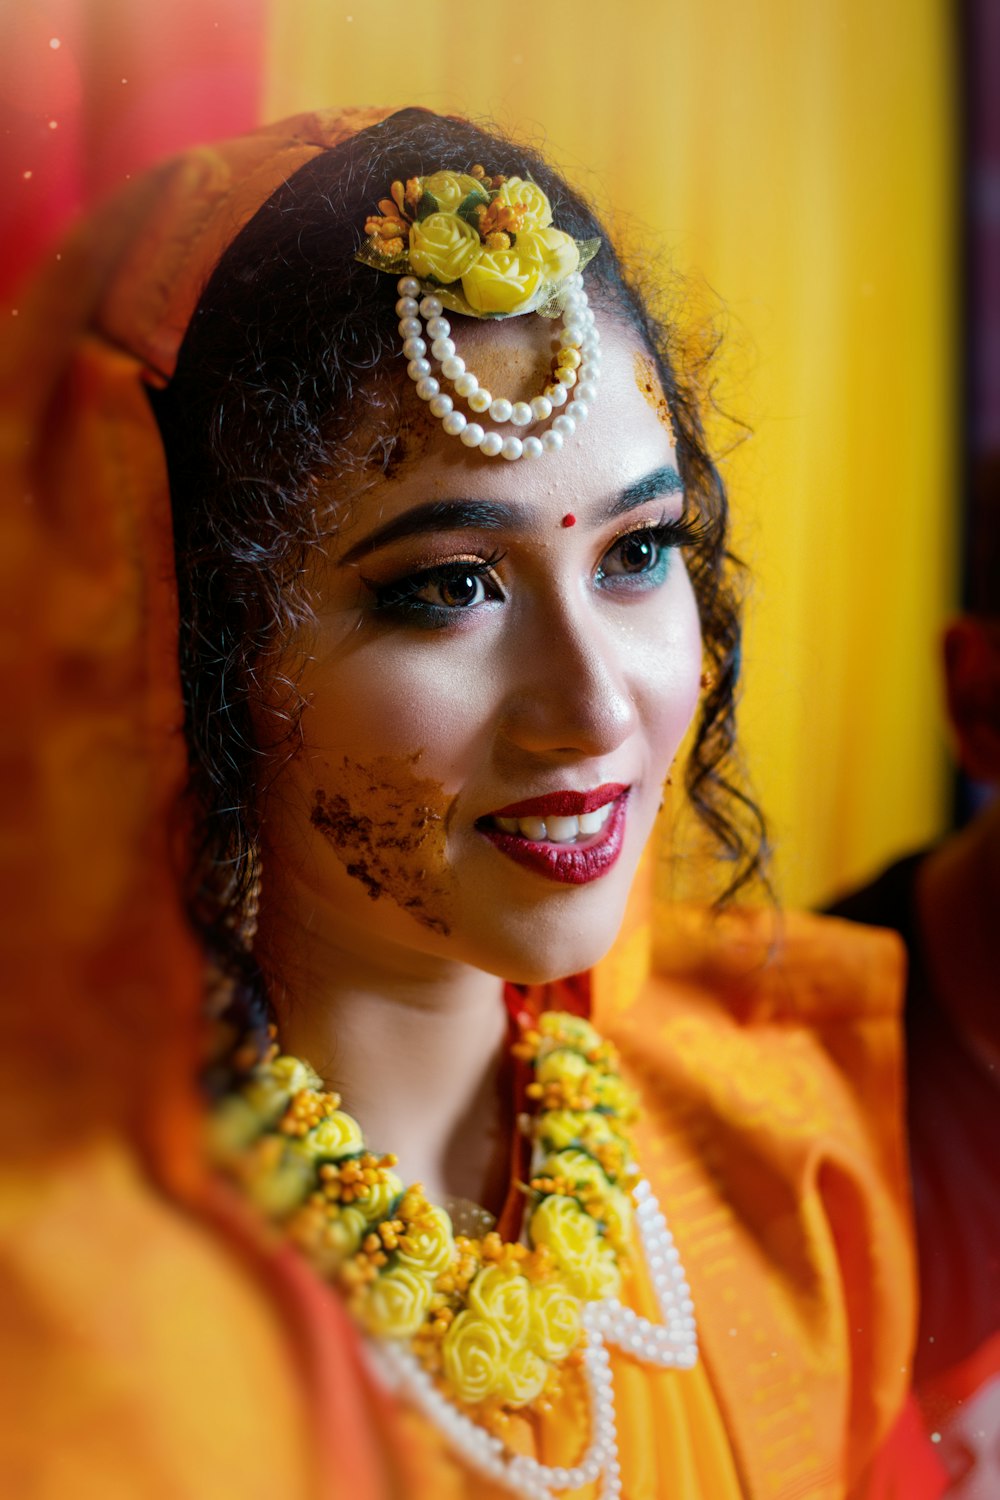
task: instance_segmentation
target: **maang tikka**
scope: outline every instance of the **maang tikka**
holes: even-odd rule
[[[544,192],[530,178],[490,176],[477,164],[467,174],[445,170],[395,183],[365,224],[367,240],[357,257],[365,264],[399,276],[396,309],[408,375],[445,432],[487,456],[515,460],[558,451],[586,417],[596,396],[600,369],[599,335],[583,284],[582,270],[600,247],[600,239],[578,241],[552,225],[552,209]],[[457,352],[446,310],[481,319],[499,319],[533,312],[563,320],[550,380],[534,399],[513,401],[487,391]],[[548,423],[541,435],[521,431]],[[497,426],[486,428],[478,418],[488,417]],[[442,383],[451,384],[454,396],[442,390]],[[506,435],[497,428],[516,429]]]

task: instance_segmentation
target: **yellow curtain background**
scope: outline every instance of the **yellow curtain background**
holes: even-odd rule
[[[741,737],[754,788],[772,822],[779,895],[790,904],[813,903],[943,828],[947,776],[935,640],[951,597],[956,545],[953,36],[949,10],[933,0],[644,0],[616,5],[597,0],[554,6],[519,0],[501,6],[426,0],[270,0],[263,117],[334,103],[414,103],[488,119],[540,143],[639,249],[662,246],[672,265],[718,295],[725,340],[718,362],[718,403],[738,421],[714,423],[735,512],[737,548],[752,567]]]

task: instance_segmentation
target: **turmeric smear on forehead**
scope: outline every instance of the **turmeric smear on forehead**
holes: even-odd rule
[[[381,756],[364,765],[345,757],[332,770],[335,784],[331,789],[316,788],[310,822],[326,838],[351,877],[363,884],[373,902],[385,896],[408,913],[420,924],[447,937],[451,929],[451,891],[445,850],[449,801],[440,784],[413,774],[419,753],[406,757]]]
[[[673,441],[675,437],[668,404],[653,360],[644,351],[637,351],[634,356],[634,376],[637,386],[644,398],[653,410]]]

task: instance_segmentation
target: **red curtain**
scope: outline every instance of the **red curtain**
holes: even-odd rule
[[[82,209],[158,158],[196,142],[240,132],[258,123],[264,53],[266,0],[173,0],[159,4],[136,0],[15,0],[0,8],[0,124],[3,232],[0,236],[0,294],[11,294],[38,257],[51,252],[59,235]]]

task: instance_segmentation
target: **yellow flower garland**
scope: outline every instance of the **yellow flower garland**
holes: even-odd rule
[[[513,1409],[544,1407],[559,1387],[559,1369],[580,1354],[583,1303],[619,1294],[632,1235],[632,1206],[628,1191],[638,1175],[629,1127],[635,1116],[635,1099],[619,1075],[617,1055],[586,1020],[554,1011],[524,1033],[514,1050],[535,1072],[526,1092],[535,1109],[528,1119],[536,1168],[526,1189],[525,1244],[504,1242],[495,1231],[478,1238],[455,1235],[447,1212],[429,1202],[418,1183],[406,1188],[395,1172],[396,1158],[366,1150],[360,1128],[305,1062],[279,1053],[277,1045],[211,1113],[210,1143],[214,1159],[265,1215],[280,1225],[322,1275],[339,1287],[362,1327],[373,1336],[408,1341],[423,1365],[451,1398],[484,1421]]]

